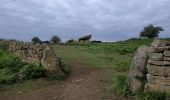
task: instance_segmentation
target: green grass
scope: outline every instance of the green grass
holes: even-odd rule
[[[126,77],[129,71],[129,67],[131,66],[131,62],[138,47],[142,45],[150,46],[150,45],[153,40],[154,39],[129,39],[131,40],[108,43],[73,43],[62,45],[58,45],[54,46],[54,49],[59,56],[63,58],[61,59],[67,64],[74,62],[82,64],[86,66],[87,67],[100,69],[105,71],[109,77],[111,74],[113,78],[113,84],[114,94],[116,94],[119,96],[130,96],[130,98],[137,100],[164,100],[165,97],[167,99],[166,94],[162,93],[152,92],[142,92],[134,94],[131,93],[128,89],[127,81],[127,77]]]

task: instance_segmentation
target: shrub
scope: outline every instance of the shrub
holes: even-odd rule
[[[4,68],[0,70],[0,83],[14,83],[12,82],[16,81],[17,78],[15,74],[13,74],[13,73],[10,69],[6,68]]]
[[[32,40],[32,42],[36,44],[37,43],[41,43],[42,41],[37,37],[33,37]]]
[[[127,81],[127,79],[125,75],[117,75],[114,79],[114,86],[113,87],[114,89],[117,94],[117,95],[121,96],[120,95],[124,96],[128,96],[127,95],[129,92]]]
[[[90,42],[94,43],[102,43],[102,41],[96,40],[94,40]]]
[[[20,70],[20,76],[21,80],[25,80],[38,78],[44,75],[44,70],[42,66],[34,64],[29,64],[31,65],[26,65],[21,69]]]
[[[3,50],[8,50],[8,44],[6,43],[1,43],[0,45],[0,49]]]
[[[54,37],[53,35],[50,41],[53,43],[57,43],[61,42],[61,40],[59,36],[55,35]]]
[[[72,39],[68,40],[67,39],[66,44],[77,42],[75,41],[77,40]]]

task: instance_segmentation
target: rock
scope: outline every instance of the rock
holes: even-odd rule
[[[153,60],[163,60],[163,54],[161,53],[149,53],[149,58]]]
[[[134,60],[141,59],[148,59],[148,52],[149,48],[147,46],[143,45],[144,46],[141,46],[138,48],[134,58]]]
[[[166,86],[158,84],[146,84],[145,87],[145,91],[152,91],[159,92],[157,91],[164,92],[169,92],[170,90],[170,86]]]
[[[134,93],[140,89],[141,89],[143,83],[142,82],[142,81],[133,77],[129,78],[128,77],[128,81],[129,89]]]
[[[166,67],[165,68],[165,76],[170,76],[170,66]]]
[[[41,64],[44,65],[45,69],[47,73],[46,72],[47,76],[48,76],[52,75],[50,74],[61,73],[62,74],[61,62],[60,58],[56,57],[56,56],[55,52],[50,49],[52,48],[45,48],[45,50],[43,52],[43,57],[41,61]]]
[[[146,67],[148,59],[148,47],[144,46],[140,46],[142,47],[139,47],[133,60],[132,63],[129,74],[128,78],[129,82],[128,80],[129,87],[132,92],[134,92],[141,88],[143,83],[143,80],[146,79],[146,74],[147,70]]]
[[[149,75],[150,74],[164,76],[166,74],[165,71],[165,66],[160,66],[152,65],[148,64],[147,67]]]
[[[153,53],[162,53],[166,50],[169,50],[170,48],[170,46],[165,46],[167,47],[150,47],[148,52]]]
[[[164,51],[163,55],[164,53],[164,56],[170,57],[170,51]]]
[[[155,84],[156,82],[154,77],[155,76],[151,74],[147,74],[147,79],[148,83],[150,83]]]
[[[165,47],[166,45],[166,40],[156,39],[152,42],[151,46],[154,47]]]
[[[164,57],[164,61],[170,61],[170,57]]]
[[[157,65],[160,66],[158,65],[163,66],[170,65],[170,62],[168,61],[156,61],[149,59],[148,62],[148,64],[155,65]]]

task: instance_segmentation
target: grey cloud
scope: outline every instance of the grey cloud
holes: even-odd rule
[[[64,40],[72,38],[77,38],[87,33],[92,33],[94,39],[99,39],[107,41],[112,41],[130,38],[133,37],[137,37],[139,33],[145,25],[152,24],[161,26],[166,30],[160,34],[161,37],[166,37],[170,36],[168,33],[170,32],[170,21],[169,19],[170,15],[168,12],[170,1],[168,0],[17,0],[17,1],[4,6],[0,6],[0,37],[5,38],[12,38],[21,39],[26,41],[30,39],[34,36],[38,36],[44,40],[49,39],[53,35],[58,34]]]

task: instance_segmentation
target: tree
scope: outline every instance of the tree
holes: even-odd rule
[[[50,41],[53,43],[57,43],[61,42],[60,36],[59,38],[56,34],[54,37],[53,35]]]
[[[42,41],[37,37],[33,37],[32,40],[32,42],[36,44],[37,43],[41,43]]]
[[[147,25],[149,26],[144,27],[143,31],[140,32],[140,37],[146,37],[151,38],[158,37],[158,36],[160,32],[160,31],[164,31],[165,30],[161,27],[156,26],[156,27],[151,24]]]

